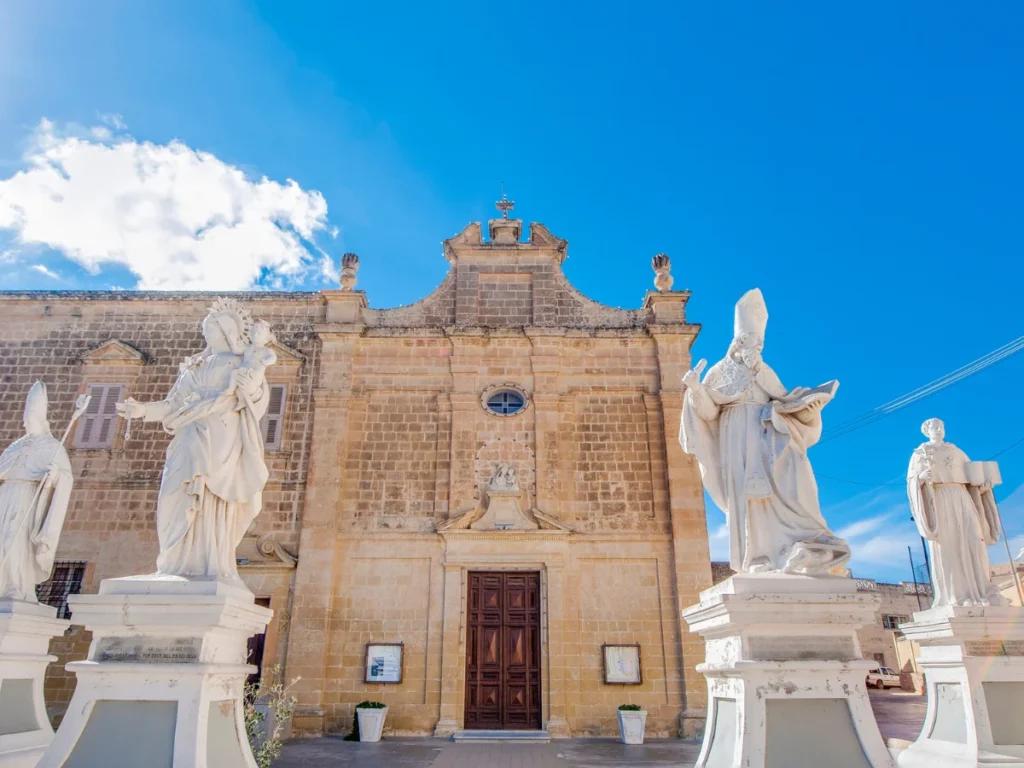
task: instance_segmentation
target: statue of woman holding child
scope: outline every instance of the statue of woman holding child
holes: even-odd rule
[[[167,453],[157,505],[157,523],[160,551],[156,566],[160,574],[194,577],[201,576],[239,580],[234,552],[262,505],[262,491],[268,478],[260,427],[270,396],[264,369],[276,362],[269,325],[261,320],[254,323],[248,311],[234,300],[219,299],[201,324],[207,347],[181,364],[178,378],[164,401],[141,403],[130,398],[116,405],[122,418],[159,421],[172,437]]]

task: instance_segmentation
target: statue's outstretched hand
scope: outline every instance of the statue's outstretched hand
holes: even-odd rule
[[[55,466],[50,466],[44,478],[44,484],[46,488],[55,487],[60,478],[60,470]]]
[[[145,408],[144,404],[138,402],[131,398],[127,398],[126,400],[115,404],[118,415],[126,419],[140,419],[145,417]]]
[[[706,359],[700,359],[696,366],[685,374],[682,380],[683,385],[688,388],[696,388],[700,383],[701,375],[707,364]]]

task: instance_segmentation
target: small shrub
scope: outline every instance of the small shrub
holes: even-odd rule
[[[617,707],[621,711],[642,711],[642,706],[635,704],[624,704]]]
[[[256,763],[259,768],[269,768],[280,755],[282,743],[280,739],[280,722],[288,720],[293,713],[298,700],[287,691],[301,678],[296,678],[285,687],[280,681],[268,685],[264,679],[257,684],[245,684],[243,712],[246,734]],[[256,708],[259,702],[266,704],[275,716],[273,732],[265,739],[263,726],[264,714]],[[267,678],[278,680],[280,667],[274,666],[268,670]]]
[[[381,709],[386,708],[386,704],[382,702],[370,701],[366,701],[359,703],[356,707],[356,709],[364,708],[369,709]]]

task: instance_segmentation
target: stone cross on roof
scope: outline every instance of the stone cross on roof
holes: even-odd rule
[[[508,219],[508,213],[513,209],[515,205],[514,201],[509,201],[504,191],[504,187],[502,182],[502,195],[501,199],[495,203],[497,209],[502,212],[502,216],[504,219]]]

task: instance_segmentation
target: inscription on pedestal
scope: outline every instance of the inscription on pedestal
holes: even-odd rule
[[[1013,641],[989,640],[987,641],[968,641],[964,643],[965,648],[964,653],[969,656],[1024,656],[1024,641]]]
[[[201,638],[194,637],[172,638],[132,637],[112,637],[99,640],[93,659],[98,662],[125,662],[163,664],[198,662],[201,645]]]
[[[852,637],[836,636],[820,636],[806,635],[773,637],[755,636],[748,639],[749,658],[753,660],[787,661],[808,659],[846,661],[858,659]]]

